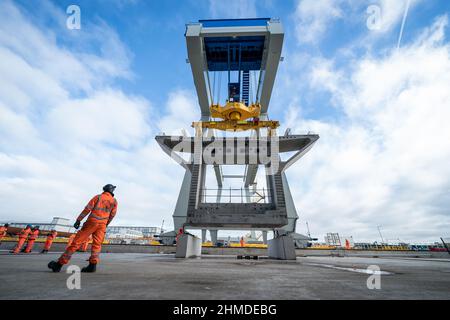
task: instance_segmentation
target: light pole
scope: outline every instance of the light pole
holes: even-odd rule
[[[384,241],[380,228],[382,227],[379,225],[378,224],[377,228],[382,241],[382,243],[383,245]]]

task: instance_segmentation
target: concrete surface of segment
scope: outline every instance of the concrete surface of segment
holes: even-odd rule
[[[11,255],[4,251],[0,251],[0,299],[7,299],[450,299],[450,259],[392,258],[330,257],[297,257],[297,261],[277,261],[265,259],[255,260],[237,260],[235,256],[210,256],[199,259],[176,259],[172,254],[109,253],[101,256],[101,263],[96,274],[81,274],[81,289],[68,290],[66,283],[69,276],[65,266],[61,273],[53,273],[46,267],[49,260],[57,258],[58,254],[53,253],[49,254]],[[368,290],[366,282],[370,275],[360,272],[370,265],[378,265],[381,270],[390,274],[381,276],[381,289]],[[75,254],[71,263],[81,267],[87,265],[88,254]]]

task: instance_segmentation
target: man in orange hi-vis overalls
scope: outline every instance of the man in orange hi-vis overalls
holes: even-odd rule
[[[31,225],[27,225],[25,228],[20,231],[19,236],[18,242],[16,246],[11,252],[11,253],[18,254],[27,239],[28,235],[31,231],[32,226]]]
[[[108,184],[103,187],[103,193],[92,198],[77,219],[74,225],[75,228],[78,229],[82,220],[89,214],[87,221],[83,225],[82,229],[78,231],[72,243],[61,256],[57,261],[51,261],[47,266],[55,272],[59,272],[64,264],[68,263],[73,253],[77,251],[84,242],[92,235],[93,240],[91,248],[91,255],[89,259],[89,265],[81,270],[83,272],[95,272],[99,259],[99,255],[106,231],[106,229],[115,216],[117,211],[117,201],[114,197],[114,191],[116,187],[110,184]]]
[[[48,252],[50,249],[54,240],[57,236],[57,231],[55,230],[53,230],[49,233],[48,233],[46,241],[43,249],[41,253],[48,253]]]
[[[29,253],[32,251],[35,241],[37,238],[39,234],[39,227],[37,226],[35,226],[31,231],[28,236],[28,242],[26,247],[24,251],[25,253]]]

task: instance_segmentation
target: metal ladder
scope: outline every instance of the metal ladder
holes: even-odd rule
[[[249,103],[249,87],[250,75],[249,70],[245,70],[247,71],[243,71],[242,80],[242,100],[248,107]]]

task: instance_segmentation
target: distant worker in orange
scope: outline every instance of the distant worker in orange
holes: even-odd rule
[[[18,241],[15,248],[11,251],[11,253],[18,254],[21,250],[24,244],[27,239],[28,235],[31,231],[32,226],[31,225],[27,225],[25,228],[20,231]]]
[[[43,249],[41,253],[48,253],[48,252],[50,249],[54,240],[57,236],[57,231],[55,230],[53,230],[49,233],[48,233],[46,241]]]
[[[74,225],[75,228],[78,229],[82,220],[89,214],[88,220],[83,225],[81,230],[77,232],[75,237],[72,243],[61,256],[58,260],[49,262],[48,267],[54,271],[52,272],[59,272],[64,264],[68,263],[72,256],[88,238],[91,234],[93,239],[91,250],[91,255],[89,259],[89,265],[81,270],[81,272],[95,272],[99,259],[99,255],[106,231],[107,226],[111,223],[116,214],[118,205],[117,201],[114,197],[114,191],[116,187],[111,184],[108,184],[103,187],[103,193],[95,196],[92,198],[78,217]]]
[[[88,248],[89,242],[92,241],[92,236],[88,236],[90,237],[84,242],[83,243],[79,251],[84,252],[86,252]]]
[[[71,234],[68,239],[67,246],[66,245],[66,250],[68,249],[71,244],[72,244],[76,234]]]
[[[29,253],[32,251],[35,241],[39,235],[39,226],[34,226],[28,236],[28,242],[26,247],[24,251],[25,253]]]
[[[179,228],[179,229],[176,236],[176,243],[178,243],[179,237],[184,233],[184,229],[183,228]]]
[[[9,225],[7,222],[4,226],[0,226],[0,245],[2,240],[7,234],[7,232]]]
[[[242,236],[240,239],[240,246],[243,247],[244,247],[245,241],[244,243],[244,239]]]

